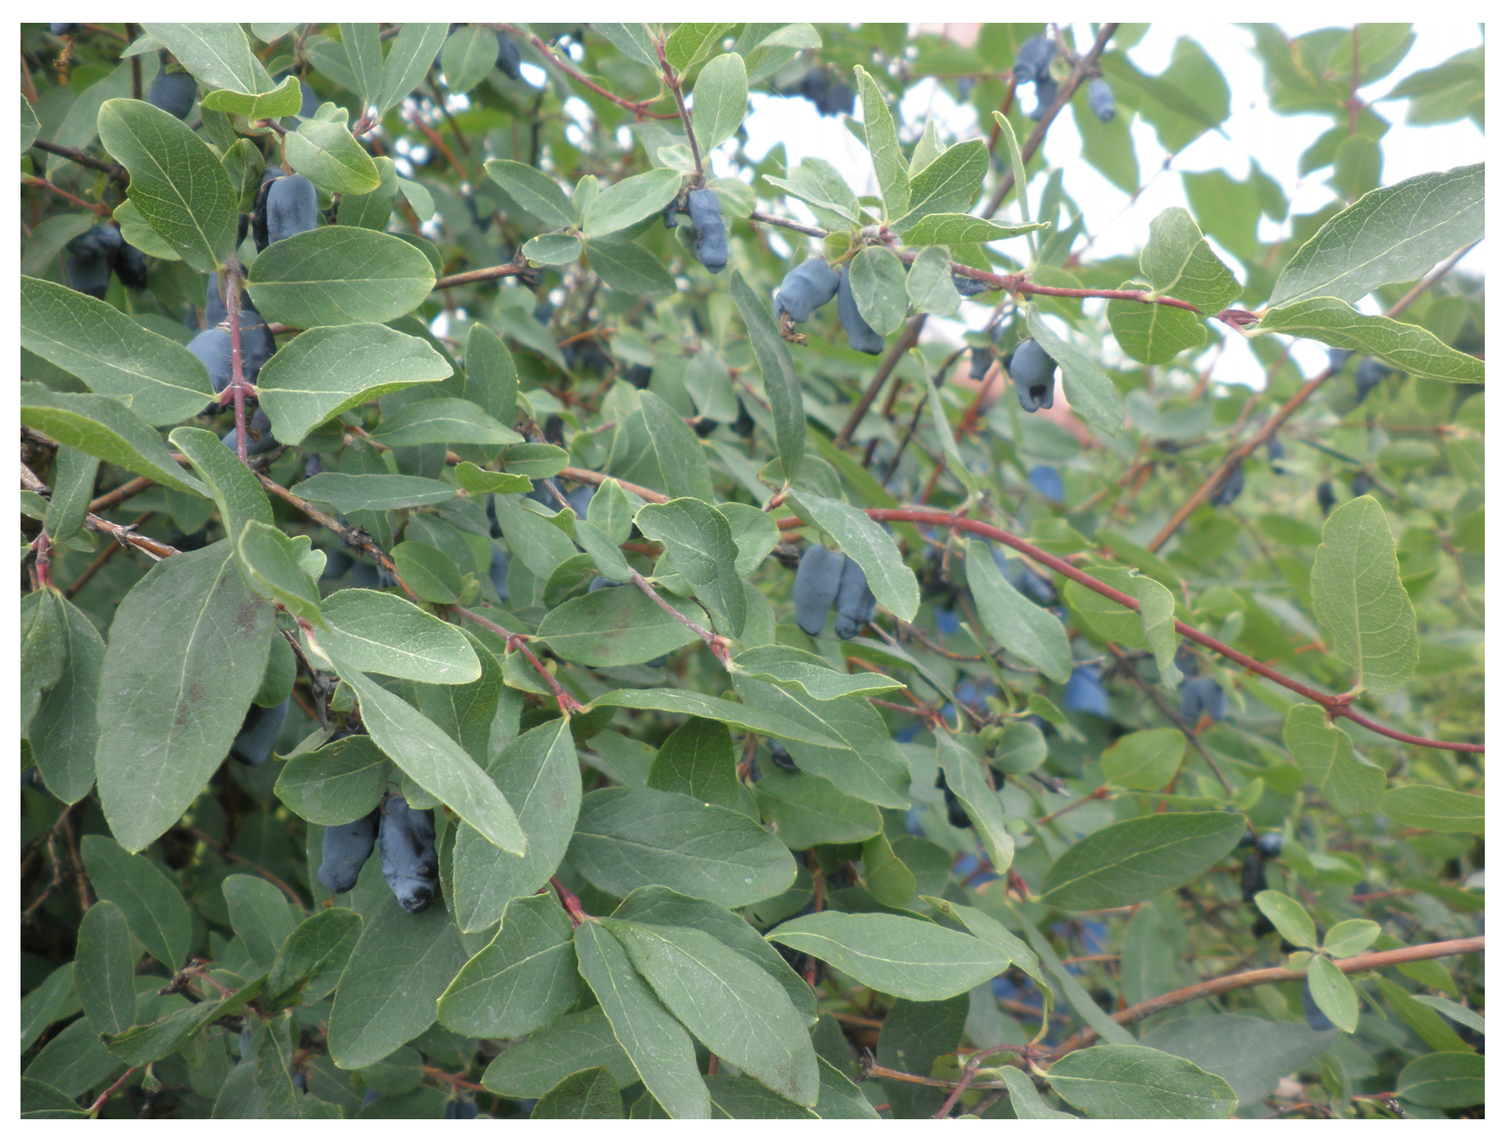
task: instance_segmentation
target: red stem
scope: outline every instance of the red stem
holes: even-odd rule
[[[1364,728],[1393,739],[1424,747],[1479,753],[1484,751],[1483,744],[1447,742],[1403,733],[1383,726],[1351,709],[1343,697],[1320,692],[1288,677],[1174,618],[1173,625],[1177,633],[1220,654],[1250,671],[1318,704],[1332,717],[1343,717]],[[866,508],[867,515],[876,521],[911,522],[950,527],[996,541],[1026,555],[1086,587],[1132,610],[1139,611],[1139,602],[1134,598],[1090,576],[1067,562],[1033,546],[1013,534],[977,520],[955,516],[946,512],[909,509]]]

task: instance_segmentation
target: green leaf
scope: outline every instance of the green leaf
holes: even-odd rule
[[[961,300],[949,269],[951,258],[945,247],[928,247],[920,252],[907,274],[905,285],[912,306],[920,313],[931,313],[947,316],[957,313]]]
[[[798,735],[779,734],[800,769],[834,780],[846,794],[890,808],[908,809],[909,763],[890,737],[884,720],[869,703],[850,698],[820,702],[789,686],[779,686],[737,675],[733,682],[746,706],[784,719],[783,730],[794,726],[823,736],[821,743],[809,743]]]
[[[1221,1076],[1233,1087],[1240,1105],[1256,1104],[1272,1095],[1281,1079],[1311,1065],[1339,1035],[1335,1032],[1314,1032],[1304,1022],[1276,1023],[1241,1013],[1224,1013],[1175,1019],[1148,1031],[1142,1041],[1149,1046],[1190,1060],[1204,1070]]]
[[[1010,868],[1014,853],[1014,844],[1005,827],[1003,809],[989,781],[987,773],[973,752],[962,746],[945,731],[937,731],[937,763],[949,788],[958,799],[980,837],[990,858],[991,865],[997,872]]]
[[[40,131],[40,124],[30,103],[22,92],[20,96],[21,107],[20,112],[21,123],[20,134],[20,151],[23,153],[30,148]]]
[[[859,65],[853,68],[857,79],[864,132],[888,220],[906,215],[911,194],[906,161],[900,147],[895,123],[881,90],[870,73]]]
[[[1474,1053],[1443,1052],[1417,1058],[1406,1064],[1398,1078],[1397,1095],[1411,1103],[1446,1109],[1483,1105],[1485,1097],[1485,1057]]]
[[[868,696],[902,687],[899,681],[881,673],[862,671],[849,673],[838,671],[816,654],[784,645],[771,644],[749,649],[732,657],[730,671],[794,688],[813,699],[826,700]]]
[[[1354,687],[1383,695],[1403,686],[1415,670],[1419,649],[1413,605],[1400,581],[1394,542],[1381,505],[1369,495],[1354,498],[1341,506],[1326,520],[1310,577],[1314,614],[1331,638],[1337,656],[1354,669]]]
[[[688,582],[729,638],[739,637],[744,631],[746,614],[744,586],[735,568],[736,549],[729,523],[718,510],[696,498],[680,498],[666,504],[649,504],[635,514],[635,521],[645,536],[666,546],[673,566]]]
[[[295,75],[289,75],[269,93],[251,95],[222,89],[208,91],[203,94],[201,105],[204,110],[241,115],[251,119],[284,117],[297,115],[302,104],[300,84]]]
[[[1481,163],[1434,173],[1425,173],[1367,194],[1328,221],[1298,250],[1279,277],[1266,306],[1281,309],[1318,295],[1336,298],[1352,304],[1383,284],[1417,280],[1448,255],[1484,237],[1484,200],[1485,166]]]
[[[20,1002],[21,1033],[20,1038],[21,1051],[25,1052],[53,1022],[77,1012],[79,1008],[73,988],[73,963],[70,961],[52,970],[40,985],[25,995]]]
[[[813,207],[815,214],[826,212],[849,224],[856,224],[862,215],[862,210],[857,196],[836,167],[822,158],[804,157],[792,171],[788,179],[766,176],[765,181],[805,201]]]
[[[1433,995],[1419,994],[1411,996],[1414,1001],[1428,1006],[1465,1026],[1481,1034],[1485,1033],[1485,1017],[1457,1003]]]
[[[935,1060],[951,1054],[963,1042],[965,1021],[968,1011],[968,994],[959,994],[945,1000],[915,1001],[899,998],[893,1003],[880,1030],[876,1056],[881,1066],[918,1076],[933,1076]],[[936,1109],[937,1091],[927,1086],[886,1078],[881,1081],[881,1090],[889,1104],[892,1118],[898,1120],[930,1118]]]
[[[625,1113],[619,1089],[609,1072],[601,1067],[593,1067],[570,1075],[538,1101],[532,1111],[532,1119],[624,1119]]]
[[[646,24],[594,23],[593,29],[601,34],[622,53],[645,66],[654,73],[659,71],[660,63],[655,51],[650,30]]]
[[[36,686],[29,681],[39,673],[50,686],[43,690],[28,723],[32,755],[46,787],[58,800],[70,805],[84,798],[93,787],[98,736],[97,703],[105,644],[92,622],[82,611],[65,599],[37,594],[36,602],[53,606],[60,619],[38,637],[25,631],[28,595],[22,602],[23,643],[20,663],[23,679],[23,709],[26,705],[25,689]],[[40,657],[28,646],[34,641],[42,650]],[[22,710],[22,722],[29,712]]]
[[[693,87],[692,108],[692,125],[700,153],[706,156],[739,129],[748,108],[748,81],[743,59],[736,53],[717,55],[702,69]]]
[[[1244,818],[1232,813],[1164,813],[1120,821],[1091,834],[1069,846],[1048,871],[1043,884],[1042,898],[1053,906],[1070,910],[1092,910],[1138,902],[1191,881],[1219,860],[1237,843],[1244,829]]]
[[[441,66],[449,92],[456,95],[467,94],[495,69],[499,50],[498,36],[493,29],[478,24],[457,29],[448,37],[441,50]]]
[[[1181,683],[1182,675],[1174,662],[1177,646],[1175,627],[1175,603],[1171,593],[1165,586],[1149,577],[1136,574],[1131,577],[1128,591],[1136,598],[1139,604],[1138,612],[1144,637],[1154,656],[1163,688],[1171,691]]]
[[[235,936],[244,946],[257,969],[264,970],[273,962],[277,951],[296,925],[298,913],[289,905],[284,894],[276,887],[258,876],[234,874],[223,879],[222,890]]]
[[[21,421],[63,444],[146,477],[175,490],[207,498],[207,491],[173,461],[160,434],[117,398],[91,393],[58,393],[37,382],[21,382]]]
[[[386,417],[370,435],[372,440],[394,448],[432,443],[466,443],[508,445],[524,442],[524,437],[480,410],[473,401],[458,398],[436,397],[409,404]]]
[[[458,493],[457,489],[440,481],[412,476],[376,473],[355,475],[327,471],[293,486],[292,493],[298,497],[324,503],[341,512],[376,511],[429,506],[453,499]]]
[[[859,313],[874,331],[883,336],[891,334],[901,326],[907,312],[906,269],[894,252],[882,246],[872,245],[860,250],[849,267],[849,280]]]
[[[127,919],[119,907],[107,900],[99,900],[84,914],[78,928],[73,980],[78,999],[92,1033],[121,1033],[134,1024],[136,1013],[133,971],[137,951],[132,947]]]
[[[319,627],[326,625],[320,608],[318,589],[313,574],[321,572],[323,555],[317,551],[318,570],[310,571],[303,564],[309,551],[310,541],[306,536],[293,540],[277,527],[266,523],[252,521],[245,523],[235,544],[237,558],[247,583],[252,590],[269,601],[279,602],[288,613]]]
[[[1348,978],[1328,957],[1320,954],[1314,957],[1307,971],[1307,981],[1315,1003],[1336,1027],[1348,1033],[1353,1033],[1357,1026],[1359,1010],[1359,998]]]
[[[580,969],[609,1020],[616,1037],[650,1092],[673,1118],[709,1118],[708,1093],[698,1072],[692,1041],[687,1031],[664,1007],[631,962],[624,949],[599,920],[589,920],[580,925],[574,935]]]
[[[589,709],[618,706],[639,710],[652,710],[718,720],[736,728],[767,736],[827,748],[842,749],[842,739],[821,729],[815,730],[782,717],[774,711],[684,689],[667,688],[613,690],[588,703]]]
[[[1005,1083],[1008,1097],[1018,1119],[1076,1119],[1072,1114],[1056,1110],[1042,1101],[1030,1077],[1014,1065],[1004,1065],[999,1068],[1000,1079]]]
[[[903,244],[909,246],[979,244],[1014,238],[1033,231],[1050,229],[1051,222],[1026,223],[1018,225],[1004,225],[962,213],[933,213],[923,217],[910,226],[902,235]]]
[[[530,263],[560,266],[576,261],[585,247],[579,237],[571,233],[559,232],[547,232],[526,241],[521,250]],[[591,257],[590,265],[600,269],[593,262],[593,258],[600,258],[607,271],[600,276],[611,286],[617,285],[604,275],[610,273],[623,280],[637,282],[636,274],[622,264],[617,267],[616,260],[629,254],[628,249],[634,246],[622,240],[613,251],[610,246],[611,241],[596,241],[606,246],[599,256]],[[607,268],[617,268],[614,272],[609,272]],[[617,289],[630,289],[618,285]]]
[[[93,495],[99,463],[97,458],[68,447],[60,447],[56,452],[51,496],[46,505],[44,520],[44,530],[54,542],[65,542],[80,534],[84,529]]]
[[[169,51],[196,78],[205,85],[242,94],[256,95],[270,92],[276,85],[252,50],[248,39],[239,25],[232,23],[201,23],[189,24],[151,23],[141,25],[148,35]]]
[[[381,186],[381,172],[375,161],[353,136],[346,122],[347,112],[339,108],[338,117],[320,117],[300,120],[296,130],[286,135],[285,148],[288,161],[320,189],[330,193],[360,195],[376,191]]]
[[[357,735],[336,740],[290,759],[278,775],[274,788],[275,794],[295,813],[313,824],[332,826],[349,823],[371,812],[385,794],[389,772],[388,761],[368,736]]]
[[[634,965],[667,1008],[708,1048],[778,1094],[805,1107],[817,1102],[819,1078],[815,1056],[804,1020],[782,988],[766,971],[713,937],[690,927],[653,925],[609,919],[600,922],[620,942]]]
[[[1385,793],[1379,804],[1380,811],[1390,818],[1415,828],[1444,832],[1484,834],[1484,797],[1429,785],[1410,785],[1396,788]]]
[[[82,838],[81,849],[90,882],[100,899],[109,901],[120,909],[130,930],[149,952],[171,970],[178,970],[186,963],[191,933],[191,921],[187,905],[178,888],[148,859],[127,852],[111,838],[90,835]]]
[[[1089,353],[1058,335],[1043,319],[1036,303],[1027,304],[1026,315],[1027,327],[1041,348],[1057,362],[1062,372],[1063,386],[1069,404],[1084,420],[1111,435],[1118,435],[1123,425],[1123,406],[1118,388]]]
[[[1248,335],[1275,332],[1295,334],[1334,346],[1368,354],[1414,376],[1459,383],[1484,382],[1485,362],[1449,347],[1425,328],[1384,317],[1361,314],[1341,298],[1317,297],[1271,309]]]
[[[776,448],[783,476],[790,480],[795,477],[802,461],[807,431],[799,378],[795,366],[768,308],[736,270],[731,277],[731,295],[746,325],[748,334],[771,406],[776,438]]]
[[[926,216],[964,213],[969,208],[981,186],[990,165],[990,152],[982,139],[972,138],[948,148],[911,178],[906,214],[890,226],[899,234]]]
[[[691,896],[738,908],[782,892],[795,880],[795,865],[786,848],[761,826],[740,813],[681,794],[650,789],[618,787],[592,791],[583,800],[567,860],[598,889],[622,896],[645,884],[661,884]]]
[[[559,658],[596,667],[612,667],[642,663],[699,640],[697,635],[662,609],[634,585],[599,590],[572,599],[547,612],[536,633]],[[697,624],[705,620],[702,612],[685,600],[667,601]]]
[[[484,168],[488,176],[528,212],[547,226],[569,228],[576,225],[577,217],[572,203],[555,180],[531,166],[520,162],[493,159],[486,162]]]
[[[503,794],[463,750],[437,726],[403,700],[349,666],[335,668],[358,697],[364,723],[378,747],[421,788],[445,804],[489,842],[516,856],[526,853],[527,839]]]
[[[358,1069],[376,1063],[428,1029],[436,1019],[438,998],[466,961],[457,929],[440,905],[422,914],[406,914],[394,900],[382,900],[378,909],[369,917],[340,979],[328,1024],[328,1048],[335,1064],[344,1069]]]
[[[1119,788],[1149,792],[1160,790],[1168,784],[1180,769],[1186,748],[1186,736],[1176,728],[1139,731],[1126,735],[1105,750],[1100,759],[1100,768],[1108,784]]]
[[[1355,753],[1349,735],[1329,723],[1324,710],[1309,704],[1295,704],[1288,711],[1283,731],[1283,742],[1307,783],[1318,790],[1341,816],[1349,816],[1370,810],[1379,802],[1385,790],[1385,775],[1381,769],[1359,758]]]
[[[590,201],[584,211],[582,228],[591,240],[628,227],[663,210],[670,201],[677,196],[682,184],[682,174],[672,169],[658,168],[625,179],[605,189]]]
[[[723,35],[735,25],[714,23],[685,23],[677,26],[668,37],[665,46],[665,54],[668,62],[680,73],[685,73],[705,54],[709,53],[722,41]]]
[[[635,243],[621,240],[595,239],[588,242],[588,262],[605,284],[615,290],[639,296],[654,296],[675,293],[675,282],[656,256]],[[572,255],[567,256],[560,261],[566,263],[578,258],[576,248]]]
[[[267,976],[263,992],[266,1000],[273,1008],[278,1004],[294,1004],[313,980],[342,972],[356,945],[362,926],[360,916],[345,908],[328,908],[298,923],[279,948]],[[334,987],[329,984],[319,998]]]
[[[212,433],[202,428],[184,427],[174,429],[169,438],[172,444],[184,453],[203,480],[209,495],[217,506],[220,519],[230,539],[235,542],[246,525],[252,522],[270,525],[275,520],[264,490],[248,467]],[[312,597],[316,604],[316,587]]]
[[[1256,904],[1287,941],[1294,946],[1315,949],[1318,945],[1317,931],[1312,918],[1299,902],[1279,892],[1273,891],[1261,891],[1255,897]]]
[[[970,588],[981,622],[992,639],[1024,661],[1034,665],[1054,682],[1066,683],[1072,672],[1072,660],[1066,632],[1058,618],[1025,597],[1007,581],[995,563],[987,543],[977,541],[970,544],[965,563]]]
[[[566,1015],[530,1034],[526,1041],[506,1048],[489,1064],[483,1080],[485,1088],[500,1095],[531,1097],[544,1095],[569,1075],[589,1067],[602,1067],[623,1087],[635,1083],[639,1078],[628,1056],[615,1037],[609,1021],[601,1007],[596,1005],[579,1012]]]
[[[1223,1078],[1203,1070],[1190,1061],[1144,1046],[1107,1045],[1077,1050],[1063,1057],[1041,1074],[1064,1101],[1093,1118],[1144,1119],[1229,1118],[1238,1106],[1234,1091]]]
[[[213,395],[203,363],[180,344],[152,332],[107,303],[57,284],[23,276],[21,280],[20,345],[79,378],[94,392],[127,400],[135,414],[153,426],[174,423],[201,410]]]
[[[455,917],[461,928],[472,933],[498,922],[509,900],[535,891],[553,875],[567,852],[577,817],[583,790],[574,741],[566,717],[530,729],[506,744],[490,763],[487,772],[512,805],[527,840],[527,855],[519,858],[496,848],[470,827],[460,826],[455,839],[451,877]]]
[[[479,677],[481,669],[474,649],[461,629],[442,621],[395,594],[351,587],[328,595],[323,610],[332,631],[319,636],[320,643],[337,651],[344,664],[361,670],[428,683],[467,683]]]
[[[879,809],[870,802],[847,796],[834,782],[811,773],[789,773],[770,766],[755,787],[755,795],[762,820],[776,828],[776,835],[789,849],[802,850],[821,844],[844,844],[868,841],[880,832],[883,826]]]
[[[839,500],[823,497],[800,489],[795,492],[795,501],[805,508],[819,526],[836,539],[841,549],[859,564],[877,601],[900,620],[909,621],[915,617],[920,606],[921,594],[915,575],[905,563],[891,536],[861,510]]]
[[[237,194],[214,152],[180,120],[148,103],[132,99],[110,99],[99,109],[98,133],[108,152],[131,173],[127,195],[148,225],[193,269],[204,273],[218,270],[234,251],[237,222]]]
[[[640,413],[627,422],[633,444],[639,444],[639,449],[632,453],[636,467],[655,465],[659,479],[670,496],[691,496],[710,503],[714,496],[707,463],[702,444],[694,432],[682,419],[682,415],[654,393],[645,390],[639,394]],[[635,478],[628,469],[621,468],[626,477]]]
[[[1369,947],[1380,934],[1380,925],[1374,921],[1362,919],[1343,920],[1328,929],[1323,945],[1326,952],[1334,958],[1348,958],[1357,955]]]
[[[441,550],[428,544],[406,541],[396,546],[391,555],[402,577],[421,600],[439,604],[453,604],[457,602],[462,588],[462,578],[457,564]]]
[[[1229,270],[1217,257],[1204,239],[1191,215],[1183,208],[1169,208],[1151,222],[1149,238],[1140,258],[1141,269],[1156,291],[1193,304],[1208,318],[1228,307],[1240,297],[1242,288]]]
[[[1109,298],[1106,305],[1106,313],[1111,330],[1122,350],[1135,360],[1154,365],[1168,361],[1182,351],[1199,347],[1206,341],[1207,334],[1201,319],[1191,312],[1160,303]],[[1136,290],[1150,290],[1146,284],[1127,280],[1119,289]]]
[[[741,808],[741,789],[736,773],[736,761],[727,726],[721,722],[703,719],[692,719],[668,736],[652,762],[646,784],[654,790],[681,793],[701,801],[732,809]]]
[[[301,328],[387,322],[416,309],[431,291],[436,275],[426,256],[417,247],[384,232],[348,226],[330,226],[309,230],[271,244],[254,262],[248,289],[257,307],[268,321],[277,321]]]
[[[258,379],[260,401],[271,420],[274,433],[283,443],[298,444],[314,429],[359,404],[417,384],[444,380],[453,372],[447,361],[426,341],[378,324],[312,328],[287,343],[265,364]],[[421,427],[423,406],[436,405],[438,415],[468,402],[440,398],[411,405],[385,426],[398,435],[397,443],[408,442],[398,429]],[[511,430],[491,421],[470,404],[468,415],[492,426],[473,429],[475,434],[504,438]]]
[[[551,892],[510,900],[496,937],[465,964],[437,1002],[438,1018],[444,1027],[466,1036],[505,1039],[519,1038],[554,1020],[572,1005],[582,987],[573,946],[573,931],[567,916]]]
[[[853,915],[836,912],[823,912],[789,920],[768,933],[767,939],[823,959],[870,989],[917,1001],[931,1001],[954,996],[1002,972],[1010,964],[991,947],[970,935],[939,927],[929,921],[876,912]]]
[[[412,23],[404,23],[392,44],[382,72],[378,102],[378,115],[383,116],[410,94],[428,73],[448,35],[449,23]]]
[[[270,605],[249,591],[235,568],[227,541],[162,560],[122,599],[112,624],[100,678],[99,707],[100,739],[95,759],[104,813],[117,840],[129,851],[139,851],[172,826],[198,795],[229,751],[265,669],[275,615]]]

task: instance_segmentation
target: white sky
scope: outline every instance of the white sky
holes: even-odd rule
[[[1226,24],[1155,24],[1129,54],[1137,68],[1158,75],[1169,66],[1173,44],[1180,35],[1195,39],[1219,66],[1230,89],[1230,117],[1223,126],[1228,138],[1208,132],[1179,153],[1169,172],[1151,179],[1166,155],[1150,126],[1137,118],[1133,128],[1144,191],[1135,204],[1081,158],[1081,143],[1071,112],[1087,112],[1081,93],[1052,124],[1044,147],[1050,168],[1064,168],[1064,186],[1083,211],[1088,232],[1101,232],[1088,253],[1095,258],[1134,253],[1143,245],[1150,221],[1165,208],[1188,205],[1178,173],[1221,169],[1238,181],[1247,177],[1251,155],[1282,187],[1290,202],[1290,216],[1317,211],[1335,197],[1325,184],[1330,168],[1299,178],[1296,165],[1301,152],[1332,124],[1326,115],[1276,116],[1264,104],[1263,71],[1248,31]],[[838,118],[823,119],[805,99],[752,96],[752,112],[746,121],[748,156],[757,161],[777,142],[785,142],[788,162],[793,165],[806,156],[820,156],[837,166],[858,193],[876,192],[868,156]],[[1485,136],[1469,121],[1424,128],[1405,128],[1406,101],[1377,104],[1376,110],[1393,125],[1382,141],[1382,184],[1483,159]],[[1367,103],[1390,91],[1405,75],[1437,65],[1457,53],[1484,43],[1477,23],[1415,24],[1416,42],[1391,75],[1360,90]],[[961,138],[986,135],[970,106],[958,105],[934,81],[914,87],[903,101],[902,115],[919,122],[929,113]],[[1215,368],[1216,379],[1262,385],[1262,368],[1245,343],[1233,335]],[[1278,25],[1292,37],[1338,22],[1279,20]],[[1465,258],[1464,271],[1486,273],[1487,245],[1483,243]],[[1315,364],[1324,347],[1302,342],[1293,355],[1305,367]],[[1093,41],[1090,26],[1073,24],[1074,40],[1083,50]],[[1284,226],[1261,220],[1263,240],[1290,230],[1290,218]],[[965,309],[977,317],[987,310],[965,303]],[[1237,267],[1234,258],[1220,251],[1231,270]],[[785,207],[794,212],[801,202],[789,201]],[[1022,105],[1032,106],[1028,87]]]

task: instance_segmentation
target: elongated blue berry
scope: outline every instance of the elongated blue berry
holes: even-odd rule
[[[836,297],[840,283],[839,274],[822,258],[810,258],[792,269],[784,278],[774,301],[774,313],[787,313],[793,323],[806,321],[819,308]]]
[[[1223,688],[1210,676],[1196,676],[1183,681],[1181,692],[1181,708],[1184,721],[1189,728],[1196,728],[1201,716],[1206,714],[1213,722],[1223,719],[1226,707],[1226,698]]]
[[[1108,83],[1102,78],[1097,78],[1091,81],[1088,92],[1088,105],[1098,119],[1103,122],[1109,122],[1116,116],[1116,110],[1113,93]]]
[[[1024,41],[1018,49],[1012,67],[1012,74],[1017,85],[1036,81],[1039,75],[1045,72],[1055,53],[1055,44],[1044,34],[1037,34]]]
[[[1033,488],[1044,497],[1054,502],[1060,503],[1064,502],[1064,486],[1060,474],[1054,466],[1039,464],[1032,467],[1028,474],[1028,480]]]
[[[433,811],[411,809],[403,797],[393,795],[385,799],[378,839],[382,872],[401,909],[413,914],[427,910],[433,899],[439,874],[435,835]]]
[[[694,230],[695,253],[701,264],[711,273],[718,274],[728,263],[727,231],[716,194],[708,189],[695,189],[688,192],[686,201],[688,214]]]
[[[842,568],[836,602],[835,635],[845,641],[854,638],[873,618],[876,602],[862,568],[852,557],[846,557]]]
[[[1025,411],[1033,413],[1041,409],[1049,409],[1053,406],[1056,363],[1032,338],[1028,338],[1018,346],[1009,364],[1009,372],[1021,406]]]
[[[268,242],[273,243],[316,227],[318,218],[317,191],[311,181],[300,173],[274,181],[268,190],[266,208],[266,226]]]
[[[885,342],[883,337],[872,329],[860,314],[849,280],[849,270],[841,270],[839,274],[838,311],[840,322],[844,329],[850,346],[859,351],[874,356],[883,352]]]
[[[1110,714],[1110,702],[1097,669],[1091,666],[1076,668],[1065,687],[1064,698],[1064,708],[1108,718]]]
[[[337,894],[347,892],[355,886],[361,869],[374,850],[380,821],[380,809],[378,807],[365,816],[343,825],[325,827],[323,836],[322,859],[316,876],[320,884]]]
[[[191,110],[197,94],[197,82],[191,74],[161,72],[154,78],[147,95],[147,101],[152,105],[180,119],[184,119]]]
[[[284,724],[290,702],[289,698],[272,707],[265,708],[252,704],[245,716],[240,730],[231,744],[230,756],[245,766],[257,767],[265,763]]]
[[[830,552],[824,545],[814,543],[804,550],[796,572],[793,589],[794,612],[797,625],[809,636],[816,636],[820,633],[839,589],[844,563],[844,554]]]
[[[1244,472],[1242,463],[1236,463],[1224,480],[1221,486],[1213,497],[1211,501],[1214,506],[1221,507],[1228,506],[1240,495],[1244,486]]]

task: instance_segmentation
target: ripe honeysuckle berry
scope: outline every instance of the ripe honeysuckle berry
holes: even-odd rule
[[[843,554],[832,552],[818,542],[804,549],[798,565],[793,587],[794,616],[799,627],[809,636],[819,636],[839,589],[845,560]]]
[[[137,248],[123,243],[114,261],[114,271],[124,285],[133,290],[144,290],[148,284],[148,265],[146,255]]]
[[[521,76],[519,49],[513,40],[508,36],[502,33],[498,36],[499,46],[496,67],[511,80],[520,80]]]
[[[265,763],[281,730],[287,716],[290,698],[267,709],[253,703],[248,709],[239,732],[231,744],[229,753],[234,760],[249,767],[257,767]]]
[[[375,848],[380,819],[380,809],[378,806],[368,814],[349,823],[325,828],[322,845],[322,860],[316,874],[318,882],[336,894],[347,892],[355,886],[361,869]]]
[[[835,298],[840,286],[839,274],[824,259],[814,257],[806,260],[787,273],[775,297],[773,307],[776,314],[786,313],[793,323],[807,321],[816,310]]]
[[[492,555],[488,575],[490,582],[500,600],[505,601],[509,599],[507,580],[508,574],[508,557],[499,545],[492,543]]]
[[[779,769],[788,773],[797,773],[801,770],[796,764],[791,755],[783,744],[774,739],[769,741],[770,761]]]
[[[1240,888],[1244,903],[1253,903],[1255,895],[1267,889],[1263,855],[1257,851],[1253,851],[1246,858],[1241,867],[1240,876]]]
[[[1116,116],[1116,110],[1113,93],[1108,83],[1102,78],[1096,78],[1090,82],[1088,93],[1088,105],[1098,119],[1103,122],[1109,122]]]
[[[944,771],[939,768],[935,782],[935,786],[943,793],[949,823],[956,828],[967,828],[972,827],[972,820],[957,796],[952,791],[946,782]]]
[[[197,94],[197,83],[192,74],[160,72],[153,81],[149,89],[146,100],[152,105],[180,119],[184,119],[191,110]]]
[[[1024,41],[1018,49],[1011,69],[1013,77],[1017,85],[1036,81],[1047,69],[1056,51],[1055,45],[1051,39],[1044,34],[1037,34]]]
[[[1354,354],[1353,350],[1335,348],[1328,351],[1327,358],[1328,367],[1335,372],[1341,369],[1344,365]]]
[[[851,348],[874,356],[883,352],[885,340],[869,326],[860,313],[850,284],[848,269],[839,271],[838,314]]]
[[[266,228],[268,243],[273,243],[316,227],[318,218],[317,190],[310,180],[301,174],[280,178],[270,185],[267,195],[266,210]]]
[[[1110,716],[1110,702],[1097,669],[1091,666],[1082,666],[1074,670],[1064,690],[1064,708],[1107,718]]]
[[[1057,98],[1059,91],[1059,86],[1049,73],[1045,73],[1035,83],[1035,90],[1037,101],[1035,108],[1027,115],[1033,122],[1040,122],[1045,112]]]
[[[1284,475],[1287,469],[1278,462],[1285,458],[1285,451],[1283,443],[1278,436],[1273,435],[1266,441],[1265,452],[1268,463],[1273,473],[1279,475]]]
[[[842,640],[852,640],[873,618],[876,602],[863,570],[852,557],[846,557],[842,568],[836,600],[835,635]]]
[[[1212,505],[1219,507],[1229,506],[1240,494],[1244,486],[1244,472],[1242,463],[1236,463],[1226,477],[1219,489],[1211,499]]]
[[[1028,474],[1028,481],[1035,490],[1044,497],[1054,502],[1060,503],[1064,502],[1064,487],[1060,474],[1054,466],[1039,464],[1032,467]]]
[[[1284,847],[1284,838],[1282,833],[1278,831],[1269,831],[1260,835],[1256,842],[1260,853],[1270,857],[1275,857],[1280,855]]]
[[[1181,711],[1185,724],[1191,728],[1195,728],[1201,716],[1206,714],[1215,722],[1223,718],[1226,706],[1226,698],[1222,687],[1210,676],[1196,676],[1183,681],[1181,692]]]
[[[1020,343],[1010,361],[1008,368],[1021,407],[1032,414],[1040,409],[1049,409],[1053,406],[1056,363],[1031,337]]]
[[[1367,356],[1361,360],[1355,371],[1356,401],[1362,404],[1373,389],[1391,373],[1390,369],[1375,358]]]
[[[701,264],[711,273],[718,274],[728,263],[727,231],[716,194],[710,189],[692,189],[687,194],[687,209],[694,231],[695,254]]]
[[[973,297],[988,292],[989,284],[982,280],[953,271],[952,276],[953,284],[963,298]]]
[[[247,456],[259,455],[271,451],[278,443],[271,431],[271,422],[263,409],[257,407],[248,425],[247,444]],[[223,439],[224,445],[234,452],[238,451],[237,428],[232,428]]]
[[[378,839],[383,876],[401,908],[412,915],[427,910],[433,899],[439,874],[433,811],[412,809],[403,797],[392,795],[384,801]]]
[[[1324,515],[1327,516],[1333,508],[1336,502],[1336,496],[1331,480],[1324,480],[1318,484],[1315,493],[1316,499]]]

